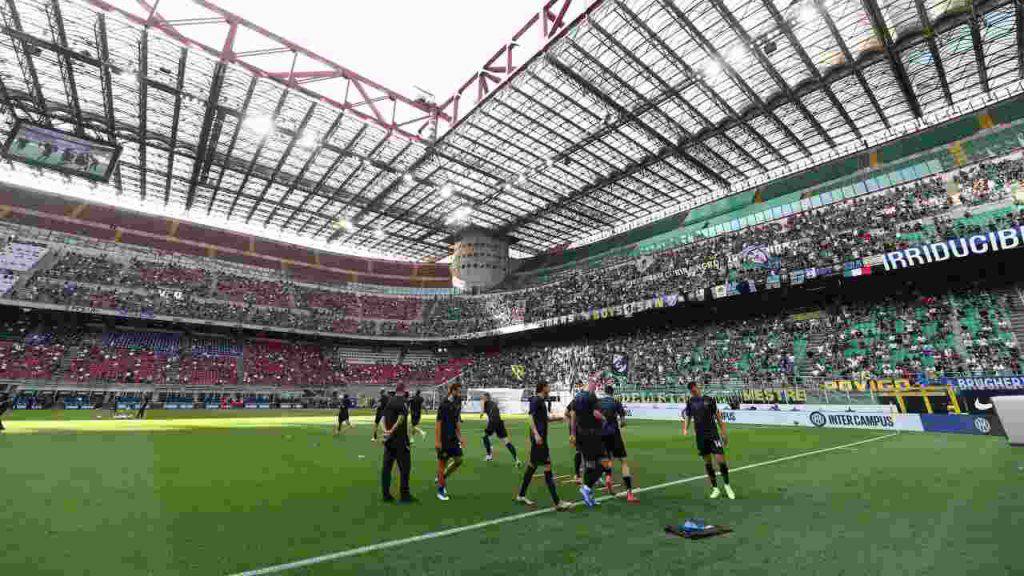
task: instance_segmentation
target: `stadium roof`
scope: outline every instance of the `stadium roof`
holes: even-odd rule
[[[406,97],[203,0],[107,4],[101,0],[2,0],[0,95],[6,133],[16,117],[117,143],[125,148],[110,193],[156,206],[279,231],[344,251],[369,251],[412,259],[447,255],[446,237],[467,222],[515,236],[519,253],[531,254],[699,205],[797,167],[803,167],[924,126],[929,118],[986,96],[999,100],[1021,91],[1024,8],[1009,0],[551,0],[453,96],[439,103]]]

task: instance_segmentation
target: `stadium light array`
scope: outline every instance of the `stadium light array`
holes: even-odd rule
[[[806,2],[799,12],[799,19],[802,24],[810,24],[817,20],[819,16],[818,10],[816,8],[811,2]]]
[[[712,79],[716,79],[722,72],[722,68],[720,64],[714,59],[709,59],[705,64],[703,68],[705,74],[708,78]]]
[[[472,207],[468,206],[462,206],[454,211],[446,220],[446,224],[450,224],[459,221],[466,220],[472,215],[473,211]]]
[[[740,44],[735,44],[729,51],[727,55],[727,61],[734,65],[742,65],[747,59],[748,53],[744,46]]]
[[[297,143],[300,148],[304,148],[309,149],[316,147],[319,143],[320,139],[316,133],[312,132],[303,132]]]
[[[259,134],[270,134],[275,128],[274,120],[270,116],[264,115],[254,115],[245,117],[243,125],[248,129]]]

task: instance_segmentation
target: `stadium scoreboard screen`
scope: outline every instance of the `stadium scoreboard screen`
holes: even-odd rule
[[[84,138],[60,131],[31,124],[20,120],[9,135],[3,149],[3,154],[6,158],[26,163],[33,166],[51,169],[70,175],[84,177],[94,181],[107,182],[120,154],[120,147],[94,140]]]

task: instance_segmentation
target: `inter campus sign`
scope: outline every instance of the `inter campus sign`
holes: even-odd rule
[[[1024,226],[992,232],[927,244],[886,253],[883,257],[883,264],[886,271],[895,270],[958,258],[964,258],[970,255],[981,255],[991,252],[1014,249],[1024,245]]]
[[[825,413],[817,411],[810,414],[809,419],[810,423],[816,427],[824,427],[828,426],[848,428],[894,429],[896,425],[895,417],[891,415],[877,414],[849,414]]]
[[[920,416],[915,414],[895,414],[883,412],[852,413],[820,410],[809,413],[788,408],[779,410],[721,410],[722,418],[728,423],[776,426],[791,426],[811,428],[853,428],[882,430],[923,431]],[[629,418],[660,420],[678,420],[682,415],[683,404],[646,404],[624,403]]]

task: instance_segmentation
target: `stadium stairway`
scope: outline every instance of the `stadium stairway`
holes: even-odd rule
[[[969,356],[968,352],[964,344],[964,333],[962,323],[958,320],[954,318],[950,323],[950,327],[954,337],[953,342],[954,348],[956,352],[961,358],[965,358]]]
[[[181,361],[181,357],[179,353],[175,361],[167,363],[165,371],[165,381],[168,386],[177,386],[181,384],[180,375]]]
[[[1009,296],[1010,306],[1010,310],[1008,311],[1013,333],[1019,347],[1024,343],[1024,295],[1019,287],[1012,287],[1001,291]]]
[[[815,378],[813,371],[813,366],[807,351],[816,351],[818,347],[823,344],[826,338],[822,328],[818,328],[809,330],[805,346],[802,355],[796,355],[796,373],[802,386],[806,386],[813,382]]]
[[[243,340],[242,354],[237,357],[236,368],[237,383],[241,385],[245,383],[245,372],[246,358],[249,353],[247,348]]]
[[[207,275],[208,279],[208,294],[213,295],[217,294],[217,287],[220,275],[219,270],[209,270]]]
[[[81,344],[71,344],[66,347],[64,355],[61,359],[58,369],[54,375],[54,379],[59,381],[65,378],[70,372],[72,360],[78,356],[81,349]]]

